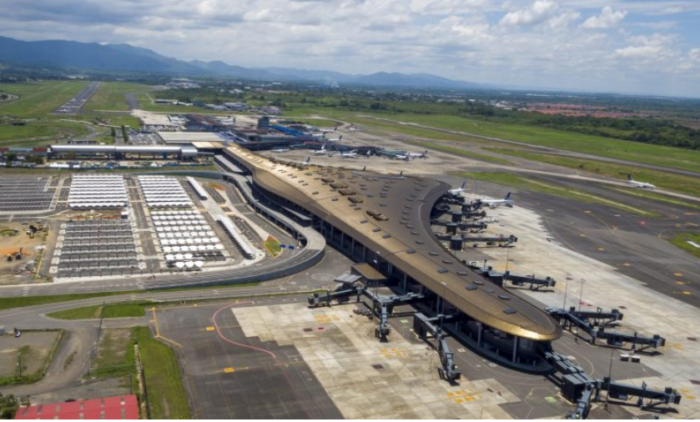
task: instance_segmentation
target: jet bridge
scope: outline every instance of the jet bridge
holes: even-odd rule
[[[438,370],[440,377],[452,384],[461,378],[461,374],[454,362],[454,354],[451,350],[446,340],[447,336],[441,327],[436,326],[434,322],[442,322],[450,316],[440,315],[430,318],[421,313],[416,313],[414,316],[413,328],[418,337],[428,342],[436,349],[440,357],[441,366]],[[431,336],[434,342],[428,341],[428,335]]]
[[[560,387],[562,396],[571,402],[575,403],[575,409],[567,414],[567,419],[586,419],[590,410],[592,402],[601,400],[600,393],[606,390],[608,398],[626,400],[630,397],[638,397],[636,405],[641,408],[652,408],[661,404],[680,404],[681,396],[675,389],[667,387],[662,390],[650,389],[644,381],[640,387],[621,383],[612,382],[610,378],[606,377],[601,380],[594,379],[584,372],[582,368],[574,364],[565,356],[550,349],[543,352],[544,359],[553,366],[555,370],[561,374]],[[645,399],[650,401],[644,406]]]
[[[657,334],[650,337],[639,335],[636,331],[632,334],[621,333],[615,330],[606,330],[611,323],[622,320],[623,314],[616,309],[614,309],[609,312],[604,312],[599,307],[596,312],[590,311],[576,311],[575,307],[572,307],[567,310],[549,307],[545,309],[551,316],[558,320],[564,329],[570,330],[574,327],[590,336],[589,342],[595,346],[597,339],[604,339],[609,346],[621,347],[626,343],[632,344],[632,350],[636,350],[641,351],[651,347],[656,348],[665,346],[665,339]],[[637,350],[637,346],[642,346],[638,349]]]
[[[492,266],[486,266],[485,261],[483,266],[479,266],[474,262],[467,262],[463,262],[473,270],[501,287],[504,287],[506,281],[509,281],[512,285],[521,287],[526,285],[530,288],[528,289],[537,291],[543,288],[551,288],[556,285],[556,281],[552,277],[539,278],[534,275],[519,275],[506,271],[502,273],[494,270]]]

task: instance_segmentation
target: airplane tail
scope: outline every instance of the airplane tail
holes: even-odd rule
[[[506,200],[510,200],[511,196],[511,192],[508,192],[504,199]]]
[[[341,141],[343,136],[342,134],[341,136],[339,136],[338,140]]]
[[[425,150],[423,154],[422,155],[423,158],[426,158],[428,155],[428,150]]]
[[[311,159],[311,157],[308,157],[306,161],[305,160],[305,164],[309,164]]]
[[[464,189],[466,185],[466,181],[465,180],[461,186],[461,189]]]

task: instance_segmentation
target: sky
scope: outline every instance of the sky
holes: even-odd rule
[[[367,74],[380,71],[412,73],[430,73],[454,79],[486,84],[575,91],[610,92],[700,97],[700,0],[247,0],[0,0],[0,34],[24,40],[58,39],[106,43],[127,43],[184,60],[221,60],[230,64],[253,67],[273,66]]]

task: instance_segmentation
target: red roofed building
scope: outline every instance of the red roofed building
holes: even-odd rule
[[[56,403],[24,407],[20,407],[15,415],[15,419],[69,419],[73,420],[86,419],[90,420],[107,419],[115,420],[118,419],[139,419],[137,396],[131,395],[70,402]]]

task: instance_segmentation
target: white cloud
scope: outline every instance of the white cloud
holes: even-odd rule
[[[529,7],[509,12],[501,19],[500,24],[507,26],[526,26],[539,24],[548,20],[559,7],[557,3],[551,0],[537,0]]]
[[[674,19],[676,26],[649,16],[678,7],[685,11],[700,10],[700,1],[686,0],[329,0],[256,0],[249,2],[222,0],[36,0],[29,1],[0,0],[0,34],[26,40],[69,39],[87,42],[129,43],[181,59],[219,60],[243,66],[273,66],[333,70],[349,73],[369,73],[377,71],[425,72],[478,82],[567,89],[632,90],[631,80],[654,81],[673,73],[680,74],[687,88],[683,92],[700,92],[700,40],[681,36],[689,25],[686,19]],[[639,90],[656,85],[641,82]],[[623,30],[607,31],[602,29],[622,26]]]
[[[581,26],[582,28],[591,29],[607,29],[617,27],[626,16],[628,12],[624,10],[615,10],[609,6],[604,6],[599,15],[588,18]]]

